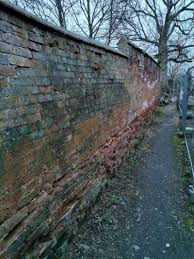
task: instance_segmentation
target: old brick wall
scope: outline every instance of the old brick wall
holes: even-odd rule
[[[149,56],[134,46],[126,43],[130,54],[121,52],[61,30],[38,20],[0,1],[0,258],[24,258],[24,255],[33,255],[37,258],[44,258],[48,253],[54,258],[59,258],[59,254],[64,251],[71,235],[76,231],[77,225],[85,210],[91,204],[106,182],[109,176],[119,165],[132,145],[134,140],[142,131],[143,126],[150,120],[152,112],[156,106],[159,90],[159,67]]]

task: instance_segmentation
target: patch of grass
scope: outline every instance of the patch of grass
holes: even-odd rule
[[[162,107],[160,107],[155,111],[153,121],[153,125],[157,125],[156,126],[160,125],[164,118],[165,114]]]
[[[179,137],[179,129],[177,129],[172,135],[173,143],[174,141],[176,151],[177,161],[182,171],[182,180],[185,185],[188,186],[188,184],[192,183],[191,169],[190,166],[189,160],[187,154],[185,143],[184,139],[181,137]]]
[[[111,223],[113,223],[113,216],[111,210],[107,210],[100,216],[96,217],[95,223],[99,225],[100,225],[104,222]]]
[[[192,227],[194,222],[193,223],[193,218],[188,218],[184,220],[184,224],[189,227]]]
[[[173,132],[172,135],[172,139],[175,146],[176,152],[176,154],[178,158],[179,159],[183,157],[183,147],[184,143],[185,143],[183,139],[178,136],[178,133],[179,129],[175,129],[177,130]]]
[[[130,168],[128,169],[132,170],[137,166],[138,162],[138,155],[134,154],[135,155],[131,154],[133,155],[127,157],[126,162],[127,160],[128,165],[130,165]]]
[[[191,177],[187,175],[186,175],[182,177],[182,180],[183,182],[186,186],[190,184],[191,180]]]
[[[184,134],[182,130],[178,127],[176,130],[177,137],[184,137]]]
[[[120,199],[118,195],[113,193],[111,193],[108,198],[108,202],[110,207],[113,205],[115,205],[119,203]]]
[[[173,132],[172,137],[173,142],[175,146],[177,159],[178,164],[182,172],[182,179],[181,179],[185,189],[189,187],[187,186],[193,182],[191,174],[191,170],[189,160],[187,154],[185,142],[183,138],[181,136],[180,131],[178,128],[177,130]],[[190,228],[191,230],[194,226],[194,205],[193,205],[190,200],[189,212],[190,216],[185,219],[184,220],[183,222],[185,226]]]
[[[191,205],[189,209],[190,209],[190,211],[194,216],[194,205]]]

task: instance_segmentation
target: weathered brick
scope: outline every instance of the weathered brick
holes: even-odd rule
[[[9,53],[7,54],[12,53],[12,48],[10,44],[4,42],[0,42],[0,53]]]
[[[26,49],[27,48],[17,47],[13,46],[12,49],[14,55],[25,57],[30,58],[32,58],[32,54],[31,54],[30,50]]]
[[[13,86],[14,84],[14,79],[6,76],[0,76],[0,87],[2,88],[10,86]]]
[[[10,44],[19,46],[20,47],[27,47],[27,42],[26,40],[15,35],[10,33],[4,33],[3,38],[4,41]]]
[[[4,228],[1,226],[0,227],[0,241],[2,239],[5,234]]]
[[[38,194],[37,190],[33,190],[35,191],[32,191],[21,197],[18,202],[19,207],[22,207],[26,205],[32,201],[30,200],[33,200]]]
[[[46,86],[50,85],[50,81],[49,78],[43,77],[39,77],[41,78],[35,78],[34,81],[36,85]]]
[[[30,41],[42,44],[44,43],[44,38],[38,34],[32,32],[28,32],[28,37]]]
[[[30,63],[29,59],[28,59],[24,57],[12,55],[11,54],[8,58],[10,64],[23,67],[30,67]]]
[[[14,76],[16,73],[15,68],[10,66],[0,65],[0,75],[5,76]]]
[[[16,25],[16,26],[21,28],[24,27],[24,23],[23,22],[20,18],[15,16],[16,17],[12,17],[8,16],[8,22],[12,25]]]
[[[30,181],[26,184],[22,186],[21,191],[22,191],[22,195],[18,202],[20,208],[31,202],[39,193],[41,189],[42,185],[42,179],[40,177],[36,177]]]
[[[4,34],[1,30],[0,32],[0,41],[3,41],[3,34]]]
[[[0,21],[0,31],[5,32],[10,32],[10,34],[13,30],[11,27],[11,26],[7,21],[1,20]]]
[[[17,78],[14,80],[15,86],[24,86],[22,85],[27,86],[34,86],[35,84],[35,82],[33,78],[31,77],[19,77],[21,78]]]
[[[31,41],[29,41],[28,44],[28,48],[31,50],[38,51],[42,51],[42,45]]]
[[[20,210],[13,216],[6,221],[5,222],[2,226],[2,227],[4,231],[5,235],[7,234],[15,228],[28,214],[28,212],[27,208],[24,208]]]
[[[32,55],[34,59],[40,60],[44,60],[43,61],[47,59],[47,54],[43,52],[40,52],[32,51]]]
[[[8,59],[6,54],[4,54],[0,53],[0,65],[8,65]]]
[[[17,68],[17,72],[18,76],[23,76],[27,77],[28,76],[32,77],[32,76],[36,79],[38,80],[37,76],[35,75],[39,74],[39,77],[42,78],[47,78],[49,74],[48,70],[46,69],[31,68],[27,68],[19,67],[21,68]]]
[[[8,13],[2,10],[0,10],[0,19],[3,21],[8,21],[8,17],[9,17]]]
[[[39,239],[37,238],[43,237],[47,235],[49,231],[49,227],[47,223],[45,222],[44,222],[34,230],[32,234],[28,236],[27,241],[30,242],[34,242],[32,241]]]
[[[0,101],[0,110],[1,110],[14,107],[17,106],[18,102],[17,97],[9,97],[7,98],[1,98]]]

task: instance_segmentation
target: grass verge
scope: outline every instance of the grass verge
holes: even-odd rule
[[[181,181],[182,180],[183,187],[185,190],[189,190],[188,189],[189,184],[193,184],[193,180],[192,177],[190,164],[189,159],[187,153],[184,137],[179,137],[180,133],[178,128],[177,130],[173,132],[172,137],[172,139],[175,145],[176,152],[177,162],[182,173],[181,175],[182,177]],[[185,218],[183,222],[185,226],[191,230],[193,233],[194,231],[194,204],[188,196],[188,208],[186,208],[189,212],[187,218]]]

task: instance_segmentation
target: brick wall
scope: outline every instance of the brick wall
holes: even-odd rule
[[[59,254],[64,252],[71,236],[76,232],[77,224],[105,184],[109,176],[120,164],[133,144],[133,140],[141,134],[143,127],[150,119],[157,102],[159,87],[159,67],[148,55],[129,43],[121,40],[119,45],[122,50],[125,44],[126,53],[108,47],[54,27],[6,4],[1,0],[0,5],[0,258],[23,258],[27,255],[44,258],[48,254],[53,258],[59,258]]]

